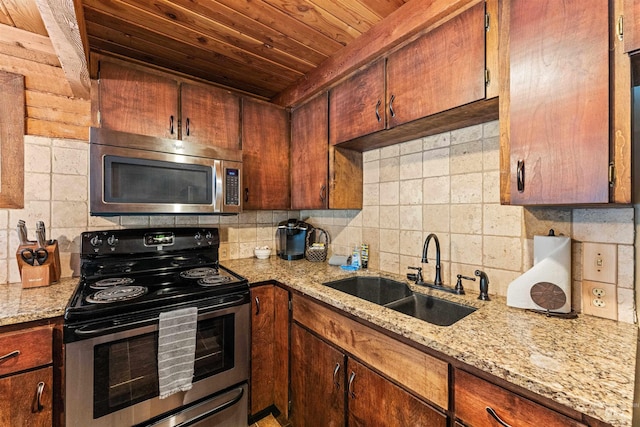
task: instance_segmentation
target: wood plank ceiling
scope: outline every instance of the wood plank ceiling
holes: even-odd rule
[[[80,4],[86,26],[89,46],[92,52],[108,53],[130,58],[189,75],[268,99],[272,98],[293,84],[404,4],[406,0],[74,0]],[[39,16],[35,0],[0,0],[0,22],[40,34],[46,34],[46,29]]]

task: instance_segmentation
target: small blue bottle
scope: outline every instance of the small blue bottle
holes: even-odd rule
[[[360,267],[360,251],[358,245],[355,245],[352,255],[351,260],[351,266],[355,268],[355,269],[359,269]]]

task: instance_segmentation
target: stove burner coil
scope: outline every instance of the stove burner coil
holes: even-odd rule
[[[198,284],[202,286],[214,286],[221,285],[230,281],[230,277],[226,276],[216,275],[211,275],[213,276],[208,276],[198,280]]]
[[[135,279],[129,278],[106,278],[108,279],[103,279],[96,282],[90,285],[91,288],[96,289],[106,289],[115,286],[120,286],[129,285],[133,283]]]
[[[100,290],[91,295],[86,297],[86,301],[90,303],[110,303],[130,300],[146,294],[148,288],[141,286],[119,285]]]
[[[218,274],[217,269],[209,267],[203,267],[199,268],[196,268],[180,272],[180,277],[187,279],[200,279],[205,278],[209,276],[214,276]]]

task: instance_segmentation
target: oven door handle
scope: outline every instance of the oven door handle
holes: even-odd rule
[[[140,326],[154,323],[158,321],[160,317],[154,317],[150,318],[146,318],[141,320],[122,323],[116,325],[103,327],[95,329],[85,329],[92,326],[90,324],[74,330],[74,334],[84,337],[103,334],[108,332],[125,329],[131,329],[131,326]],[[207,314],[227,307],[236,305],[245,299],[245,295],[238,295],[230,299],[223,302],[202,308],[198,310],[198,320],[200,320],[200,316],[203,316]]]

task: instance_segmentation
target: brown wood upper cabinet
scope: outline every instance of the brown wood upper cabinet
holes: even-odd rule
[[[485,98],[485,4],[481,2],[390,55],[387,61],[387,104],[388,126],[393,127],[424,117]]]
[[[437,114],[497,96],[495,80],[489,88],[485,70],[494,65],[497,49],[492,48],[493,54],[487,52],[485,39],[492,40],[497,32],[497,1],[492,0],[486,3],[480,2],[392,53],[356,73],[331,90],[330,143],[334,145],[364,137],[365,141],[361,143],[355,141],[344,146],[366,150],[420,136],[468,125],[481,118],[495,118],[497,111],[495,102],[471,109],[465,114],[453,114],[449,111],[446,117],[436,118]],[[488,32],[487,24],[492,18],[494,23],[492,31]],[[394,132],[373,134],[386,129]],[[488,13],[489,9],[494,12],[491,18]],[[495,65],[494,78],[498,73]]]
[[[244,209],[290,209],[290,161],[289,114],[285,109],[275,105],[249,99],[242,99],[242,155],[243,161]]]
[[[546,1],[542,4],[525,0],[513,0],[503,4],[503,22],[501,28],[508,31],[508,40],[503,38],[505,50],[501,50],[501,74],[507,76],[500,94],[501,142],[501,199],[503,203],[527,205],[582,204],[608,203],[610,199],[610,186],[625,186],[624,167],[610,168],[610,164],[622,165],[625,155],[614,148],[610,151],[610,99],[609,2],[605,0],[572,0],[561,2]],[[612,197],[612,201],[623,202],[626,195]],[[628,146],[628,139],[620,141]],[[615,160],[609,152],[616,153]]]
[[[214,146],[219,148],[240,149],[240,101],[239,97],[223,89],[197,84],[181,83],[180,87],[181,95],[180,99],[181,111],[180,121],[181,125],[181,140],[195,142],[200,144]]]
[[[177,79],[167,74],[148,71],[142,67],[103,60],[100,62],[98,106],[100,126],[114,130],[138,134],[190,141],[221,148],[240,149],[240,102],[239,97],[226,90],[203,84]]]
[[[291,126],[291,209],[362,209],[362,154],[356,151],[329,146],[328,139],[328,100],[327,93],[323,93],[305,104],[292,111]]]
[[[385,100],[385,60],[382,59],[353,75],[343,82],[332,89],[330,93],[330,144],[335,145],[362,136],[385,129],[386,125]]]

